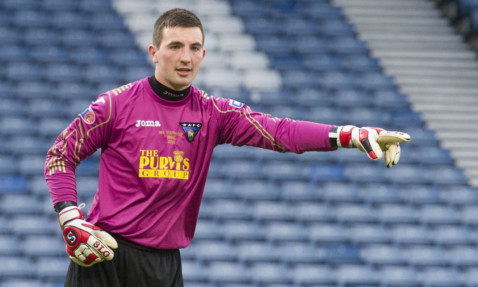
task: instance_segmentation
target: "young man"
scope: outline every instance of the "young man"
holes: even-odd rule
[[[72,260],[64,286],[183,286],[179,249],[187,246],[193,238],[201,200],[214,147],[221,144],[248,145],[282,152],[331,151],[341,147],[357,147],[366,152],[371,159],[381,159],[384,152],[387,168],[397,163],[400,155],[399,142],[409,141],[410,137],[406,134],[373,128],[360,128],[352,126],[337,126],[278,118],[252,111],[248,106],[234,100],[210,97],[203,91],[191,85],[205,56],[203,27],[199,19],[192,13],[183,9],[173,9],[160,16],[154,26],[153,44],[149,48],[149,54],[156,67],[154,76],[140,80],[102,94],[61,133],[47,155],[45,166],[45,176],[66,244],[66,250]],[[77,205],[75,169],[80,162],[100,148],[102,149],[99,177],[99,186],[86,221]]]

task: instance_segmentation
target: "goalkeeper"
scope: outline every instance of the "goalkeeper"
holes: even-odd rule
[[[47,154],[45,165],[45,176],[66,244],[66,249],[71,261],[64,286],[136,286],[183,286],[180,249],[188,246],[193,237],[209,166],[214,148],[220,144],[247,145],[282,152],[304,153],[310,151],[332,151],[338,148],[358,148],[373,160],[384,159],[386,167],[391,167],[399,161],[400,153],[399,143],[409,141],[410,137],[404,133],[387,131],[379,128],[339,126],[279,118],[253,111],[246,105],[231,99],[209,97],[203,90],[191,85],[205,56],[203,26],[195,14],[183,9],[173,9],[160,16],[154,25],[153,42],[148,51],[155,68],[153,75],[102,94],[74,120],[59,136]],[[82,160],[94,153],[97,149],[101,149],[98,189],[86,219],[78,206],[75,179],[75,169]]]

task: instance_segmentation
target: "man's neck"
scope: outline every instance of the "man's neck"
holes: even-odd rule
[[[191,87],[190,86],[187,88],[181,91],[176,91],[164,85],[158,81],[155,77],[156,76],[152,76],[148,78],[149,83],[151,86],[154,92],[160,97],[166,100],[172,101],[176,101],[181,100],[187,97],[189,93]]]

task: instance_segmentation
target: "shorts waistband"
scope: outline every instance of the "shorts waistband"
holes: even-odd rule
[[[133,248],[149,252],[158,253],[179,253],[179,249],[159,249],[146,246],[135,243],[117,234],[112,233],[108,233],[111,235],[117,240],[118,244],[124,245]]]

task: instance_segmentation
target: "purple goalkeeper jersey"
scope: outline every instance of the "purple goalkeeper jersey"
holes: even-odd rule
[[[77,201],[75,169],[80,162],[101,147],[101,153],[98,188],[87,217],[88,221],[106,230],[148,247],[166,249],[185,248],[194,236],[201,201],[213,150],[218,145],[228,143],[237,146],[248,145],[283,152],[327,151],[335,149],[330,146],[328,133],[333,126],[317,123],[277,118],[251,110],[248,106],[231,99],[209,97],[204,91],[191,87],[188,97],[178,101],[168,101],[155,94],[146,78],[102,94],[61,133],[47,155],[45,166],[45,176],[54,205],[63,201]]]

